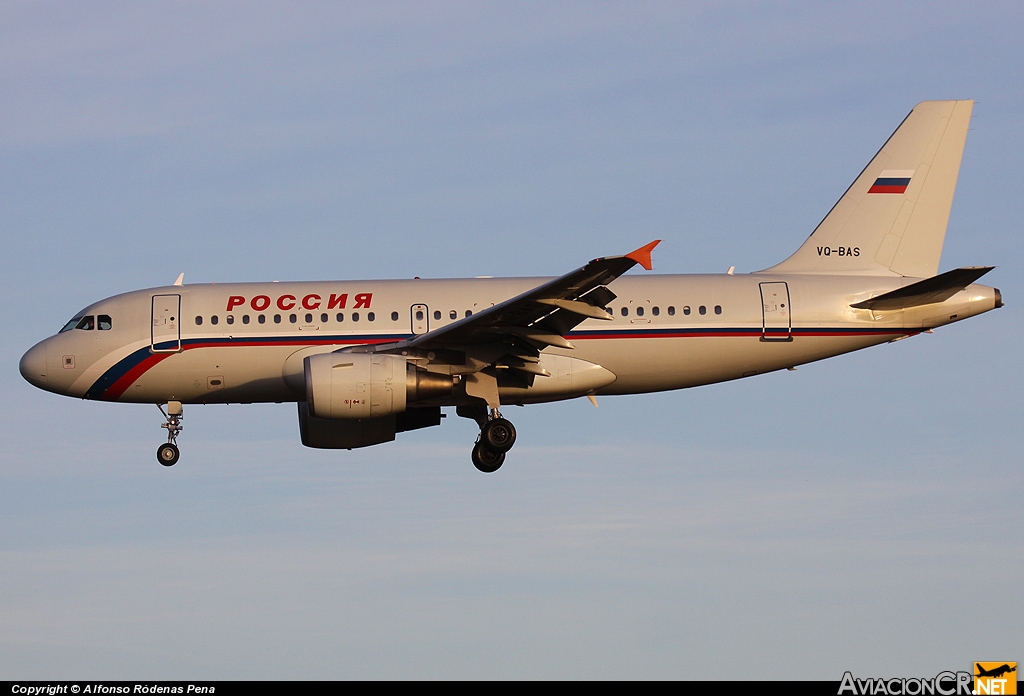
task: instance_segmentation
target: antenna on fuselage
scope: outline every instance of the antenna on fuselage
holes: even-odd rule
[[[184,272],[181,272],[173,284],[175,286],[183,286]]]

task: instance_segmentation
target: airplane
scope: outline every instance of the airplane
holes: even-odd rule
[[[1016,671],[1016,662],[1012,668],[1007,662],[990,670],[983,669],[980,663],[975,663],[976,672],[975,677],[988,677],[999,678],[1008,673]]]
[[[440,425],[444,406],[476,422],[481,431],[472,450],[472,462],[481,472],[496,472],[515,442],[517,432],[500,407],[582,398],[674,390],[758,375],[905,338],[1003,306],[1000,290],[975,283],[991,266],[961,268],[937,273],[973,104],[972,100],[922,102],[915,107],[796,252],[773,267],[747,274],[687,275],[623,275],[637,264],[650,271],[654,241],[624,255],[598,258],[559,278],[474,278],[184,285],[182,274],[173,285],[125,293],[91,304],[22,357],[19,370],[29,383],[53,393],[93,400],[156,404],[163,414],[167,440],[156,452],[159,463],[170,467],[178,461],[184,404],[296,402],[302,445],[315,448],[352,449],[393,441],[398,433]]]

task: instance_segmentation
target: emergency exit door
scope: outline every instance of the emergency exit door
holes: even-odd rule
[[[762,298],[763,318],[762,341],[792,341],[791,327],[791,309],[787,282],[766,282],[759,284]]]
[[[151,352],[176,352],[181,350],[180,331],[180,295],[154,295],[152,299]]]
[[[421,335],[429,332],[429,318],[428,307],[424,304],[416,304],[411,307],[411,330],[414,335]]]

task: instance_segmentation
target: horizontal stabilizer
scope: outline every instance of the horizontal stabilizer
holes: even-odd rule
[[[984,267],[969,267],[952,270],[933,277],[922,280],[904,287],[852,305],[852,308],[878,310],[895,310],[924,305],[943,302],[964,289],[994,268],[988,266]]]

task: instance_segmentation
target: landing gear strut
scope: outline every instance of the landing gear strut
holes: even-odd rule
[[[475,467],[483,473],[494,473],[503,463],[507,452],[512,448],[516,439],[516,431],[512,423],[501,416],[496,408],[487,409],[481,407],[460,407],[456,410],[458,415],[475,420],[482,429],[472,451],[472,460]]]
[[[182,430],[183,409],[181,402],[171,401],[167,405],[167,411],[158,403],[158,407],[167,421],[160,426],[168,430],[168,442],[160,446],[157,451],[157,459],[160,464],[166,467],[172,466],[178,461],[180,453],[176,443],[176,437]]]

